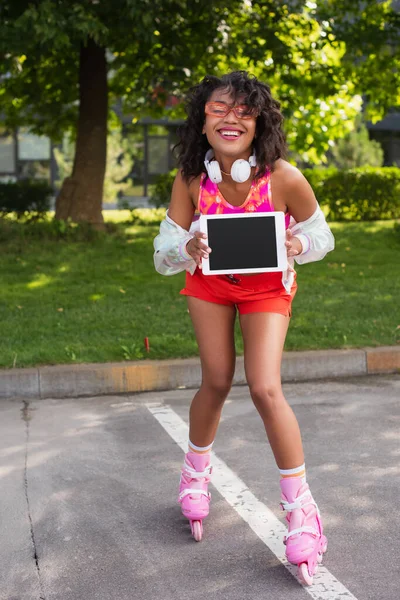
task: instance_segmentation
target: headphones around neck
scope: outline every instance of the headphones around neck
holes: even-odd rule
[[[249,158],[249,160],[239,159],[234,162],[232,166],[230,175],[235,182],[242,183],[249,179],[251,172],[251,167],[256,167],[256,157],[254,153]],[[204,164],[209,177],[213,183],[220,183],[222,180],[222,173],[219,164],[216,160],[212,160],[214,157],[214,151],[210,148],[205,155]]]

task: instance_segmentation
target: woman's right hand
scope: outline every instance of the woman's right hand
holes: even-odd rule
[[[212,249],[208,247],[209,246],[200,241],[207,238],[206,234],[199,231],[196,231],[193,238],[187,243],[186,248],[187,252],[189,253],[196,263],[200,269],[202,265],[202,258],[207,258]]]

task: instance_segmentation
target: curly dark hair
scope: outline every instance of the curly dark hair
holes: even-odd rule
[[[202,81],[189,90],[186,101],[187,118],[182,127],[178,130],[179,140],[176,146],[179,166],[185,180],[189,181],[206,171],[204,165],[204,158],[207,151],[210,147],[206,136],[202,132],[205,119],[205,105],[215,89],[222,89],[231,94],[236,102],[237,98],[244,96],[244,103],[255,109],[258,114],[256,121],[256,130],[253,146],[256,155],[258,170],[256,177],[261,177],[267,169],[273,170],[275,161],[285,156],[287,148],[282,125],[283,117],[280,111],[280,103],[272,97],[270,87],[244,71],[235,71],[220,77],[206,75]]]

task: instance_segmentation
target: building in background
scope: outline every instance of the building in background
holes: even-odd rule
[[[182,121],[162,119],[154,119],[146,118],[133,124],[131,119],[126,119],[123,123],[123,131],[127,137],[134,132],[134,143],[136,150],[133,160],[132,171],[128,176],[131,182],[128,192],[128,201],[132,200],[132,205],[141,204],[150,194],[151,185],[155,183],[156,178],[161,174],[167,173],[175,167],[173,148],[177,141],[177,129]],[[0,181],[14,181],[26,178],[43,179],[51,183],[57,195],[60,177],[59,168],[57,164],[55,149],[62,150],[66,145],[54,145],[48,137],[35,135],[23,128],[10,132],[0,126]],[[72,163],[73,155],[68,157]]]
[[[0,126],[0,180],[5,181],[9,180],[14,181],[18,179],[31,178],[45,179],[51,183],[54,179],[54,170],[52,146],[50,139],[44,136],[38,136],[33,134],[26,128],[21,128],[17,131],[12,132],[8,132],[5,128]]]

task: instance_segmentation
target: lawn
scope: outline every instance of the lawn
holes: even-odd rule
[[[146,358],[159,359],[194,356],[197,351],[185,298],[179,295],[185,274],[165,278],[154,271],[152,257],[152,241],[158,230],[157,224],[125,223],[121,222],[129,213],[108,214],[107,219],[120,222],[112,224],[113,232],[106,235],[93,235],[83,232],[61,231],[62,237],[58,240],[53,224],[20,225],[3,222],[0,227],[1,264],[0,315],[0,367],[21,367],[48,364],[135,360]],[[399,266],[400,236],[395,234],[392,220],[367,223],[332,223],[332,229],[336,238],[336,249],[321,262],[298,267],[299,290],[293,304],[293,316],[287,339],[286,350],[298,350],[393,345],[400,342],[400,280]],[[146,352],[143,339],[149,337],[150,353]],[[241,336],[237,336],[238,353],[242,351]]]

